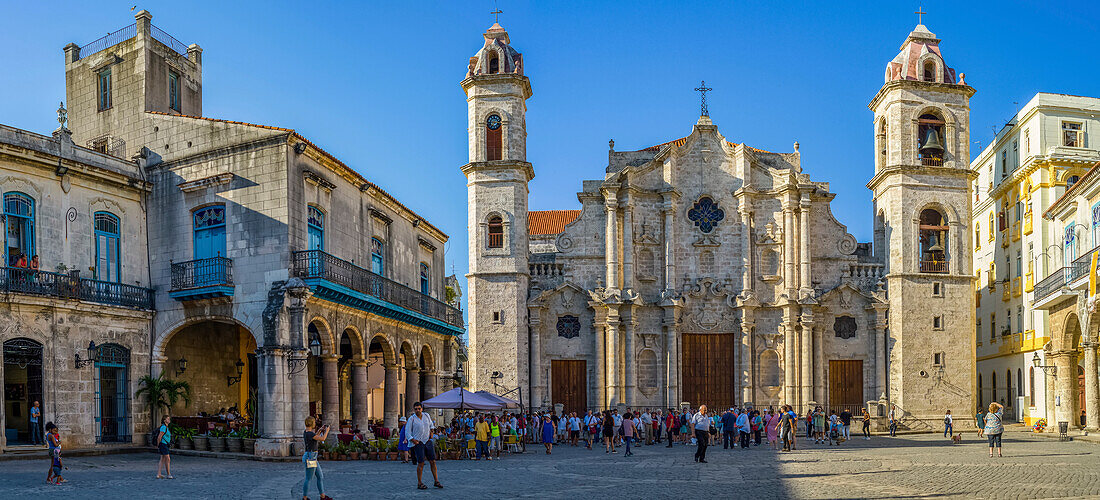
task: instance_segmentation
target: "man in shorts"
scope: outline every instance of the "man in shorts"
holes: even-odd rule
[[[414,414],[408,417],[406,427],[406,435],[412,447],[414,460],[417,465],[417,471],[418,489],[428,489],[422,481],[422,473],[425,461],[429,462],[435,488],[444,488],[438,479],[435,451],[431,439],[434,426],[434,422],[429,415],[423,412],[423,407],[419,401],[413,404]]]
[[[580,426],[581,422],[580,419],[575,412],[571,412],[568,422],[569,426],[569,435],[572,446],[577,447],[580,435]]]

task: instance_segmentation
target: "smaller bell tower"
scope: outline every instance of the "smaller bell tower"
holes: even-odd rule
[[[969,168],[969,98],[976,92],[945,61],[939,47],[940,40],[921,23],[907,37],[896,57],[886,65],[884,84],[869,105],[874,114],[875,147],[875,175],[867,185],[873,192],[876,253],[885,260],[889,313],[888,338],[877,345],[885,346],[889,369],[887,374],[888,400],[902,410],[908,419],[939,423],[946,408],[963,415],[972,413],[975,381],[974,307],[971,230],[971,182],[978,175]]]
[[[523,72],[523,56],[511,47],[508,33],[497,23],[483,34],[483,47],[470,59],[466,76],[461,83],[468,102],[469,163],[461,168],[468,181],[469,287],[468,309],[469,365],[466,370],[472,389],[493,389],[493,381],[502,391],[522,387],[523,393],[530,394],[527,297],[529,279],[527,218],[528,214],[528,184],[534,176],[533,166],[526,159],[526,101],[532,94],[530,82]]]

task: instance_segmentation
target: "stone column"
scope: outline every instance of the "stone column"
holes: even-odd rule
[[[665,268],[665,272],[663,276],[663,289],[670,290],[674,288],[674,282],[676,278],[675,263],[674,229],[673,218],[675,208],[674,199],[674,193],[670,192],[662,193],[663,201],[662,205],[663,219],[664,260]]]
[[[801,290],[808,292],[812,290],[811,272],[810,243],[811,239],[810,228],[810,209],[811,205],[808,192],[802,196],[800,203],[800,210],[799,214],[800,226],[800,231],[798,237],[800,245],[799,253],[800,261],[800,272],[799,285]]]
[[[340,412],[340,392],[338,370],[338,365],[339,357],[334,355],[324,355],[322,359],[322,409],[324,422],[330,424],[333,428],[338,429],[338,425],[341,417]]]
[[[596,404],[594,405],[597,410],[601,410],[606,408],[607,371],[606,354],[606,336],[607,336],[605,323],[606,317],[605,309],[601,306],[594,302],[589,302],[589,306],[592,307],[595,312],[593,324],[593,349],[595,357],[595,390]],[[535,407],[533,403],[531,407]]]
[[[813,330],[813,349],[814,399],[818,404],[823,404],[825,399],[824,354],[824,336],[826,329],[825,325],[817,324]]]
[[[620,289],[620,281],[618,271],[618,243],[619,239],[618,234],[618,205],[616,195],[609,191],[605,191],[606,226],[605,251],[606,275],[607,282],[606,287],[609,289]]]
[[[540,331],[541,331],[541,308],[535,307],[530,307],[528,317],[529,343],[530,383],[528,392],[530,400],[531,408],[537,408],[542,404],[543,388],[543,384],[541,358],[542,358]]]
[[[421,384],[423,388],[424,399],[429,399],[438,395],[438,373],[430,370],[425,370],[421,372],[420,377]]]
[[[634,403],[635,377],[634,341],[637,325],[634,315],[638,310],[635,308],[631,308],[629,317],[623,332],[624,338],[624,390],[623,397],[625,404],[629,407],[633,407]]]
[[[813,321],[803,319],[801,322],[800,351],[801,359],[800,373],[801,377],[800,383],[801,389],[800,399],[799,403],[804,412],[807,404],[813,400],[813,381],[812,377],[814,365],[812,357],[813,351],[813,331],[814,325]]]
[[[623,275],[623,289],[635,289],[634,276],[635,276],[633,264],[633,230],[632,207],[628,204],[623,211]]]
[[[296,372],[290,376],[290,422],[292,430],[295,426],[304,425],[304,420],[309,414],[309,386],[308,373],[309,351],[303,348],[295,348],[288,353],[289,364],[293,365]]]
[[[742,291],[749,292],[753,291],[755,278],[753,262],[752,233],[753,235],[752,220],[752,212],[743,207],[740,213],[742,220],[741,243],[741,252],[744,264],[744,272],[742,275]],[[751,203],[746,195],[743,199],[743,204]]]
[[[608,372],[607,377],[607,401],[609,406],[613,407],[622,403],[621,387],[620,382],[619,371],[620,353],[619,330],[620,322],[616,313],[614,316],[609,315],[607,323],[607,336],[605,356],[607,363]]]
[[[678,345],[678,341],[675,326],[675,308],[670,306],[665,308],[665,316],[662,324],[665,330],[666,370],[666,391],[667,407],[677,407],[680,401],[680,375]]]
[[[888,345],[887,332],[887,304],[875,305],[876,319],[874,330],[874,342],[873,340],[875,371],[876,375],[875,379],[875,392],[874,397],[879,397],[886,392],[886,350]]]
[[[1084,362],[1085,403],[1086,421],[1086,429],[1092,431],[1100,430],[1100,403],[1098,391],[1099,388],[1098,383],[1097,360],[1097,341],[1082,343]]]
[[[794,233],[795,229],[794,218],[794,210],[790,202],[785,202],[783,207],[784,223],[784,285],[786,290],[788,290],[788,296],[792,301],[797,298],[794,293],[797,285],[797,279],[795,263]]]
[[[398,372],[399,366],[395,364],[384,364],[385,371],[384,388],[383,419],[383,425],[388,428],[393,429],[397,427],[399,414],[399,389]]]
[[[412,405],[416,402],[420,401],[420,383],[419,379],[420,369],[418,366],[406,367],[405,390],[405,409],[406,413],[411,413]]]
[[[784,332],[783,345],[784,343],[784,380],[783,403],[794,405],[796,392],[795,389],[796,382],[795,371],[795,358],[796,328],[794,315],[789,313],[783,324]]]
[[[1077,404],[1076,400],[1075,387],[1078,383],[1077,378],[1077,357],[1075,351],[1063,351],[1052,354],[1049,358],[1057,368],[1055,379],[1055,396],[1057,400],[1055,408],[1055,422],[1048,422],[1049,425],[1056,426],[1058,422],[1065,421],[1069,422],[1069,428],[1079,428],[1079,412],[1076,408]]]
[[[352,362],[351,372],[352,378],[352,395],[351,393],[352,418],[354,425],[358,426],[362,432],[368,432],[369,427],[368,412],[368,403],[367,399],[368,391],[368,362],[365,360],[356,360]]]
[[[752,340],[753,340],[755,324],[750,320],[741,322],[741,340],[740,349],[741,351],[740,360],[739,381],[744,380],[745,382],[742,388],[742,404],[750,402],[754,402],[754,392],[756,384],[753,367],[755,354]],[[745,314],[751,318],[751,313]]]

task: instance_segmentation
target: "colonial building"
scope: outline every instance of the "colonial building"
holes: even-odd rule
[[[0,175],[6,243],[0,277],[0,342],[3,346],[3,412],[0,416],[0,449],[33,443],[31,432],[40,433],[47,420],[66,430],[66,446],[78,448],[126,444],[149,429],[149,417],[133,399],[138,377],[148,374],[153,298],[148,271],[145,205],[150,186],[134,163],[73,144],[62,110],[61,126],[51,137],[0,125]],[[29,424],[29,407],[38,400],[43,418],[35,430]]]
[[[1021,362],[1034,369],[1034,377],[1027,383],[1045,387],[1042,414],[1054,430],[1058,422],[1067,422],[1071,428],[1081,427],[1091,431],[1100,430],[1100,398],[1098,394],[1097,337],[1100,321],[1096,310],[1097,254],[1100,249],[1100,162],[1100,155],[1090,141],[1089,132],[1100,126],[1095,115],[1100,99],[1065,96],[1049,96],[1057,105],[1042,115],[1039,126],[1034,128],[1036,162],[1042,162],[1041,181],[1057,196],[1042,213],[1044,226],[1048,229],[1042,241],[1045,254],[1034,266],[1044,270],[1043,277],[1034,287],[1032,307],[1035,311],[1036,323],[1045,316],[1044,326],[1048,338],[1042,339],[1042,350],[1027,355]]]
[[[202,48],[184,44],[151,23],[151,14],[140,11],[135,23],[82,46],[65,46],[66,91],[74,141],[98,152],[74,146],[82,161],[112,171],[98,176],[122,186],[122,194],[100,195],[106,202],[90,195],[49,196],[49,189],[93,175],[92,169],[67,165],[78,173],[59,177],[47,156],[23,153],[42,164],[39,181],[19,181],[25,174],[4,178],[9,191],[37,201],[41,241],[60,242],[63,226],[80,242],[40,251],[50,268],[63,260],[87,268],[93,239],[81,224],[95,212],[98,239],[100,211],[111,211],[124,229],[122,258],[94,271],[103,282],[139,282],[151,287],[157,314],[120,312],[141,318],[140,325],[87,328],[45,356],[70,356],[75,344],[115,342],[134,351],[133,377],[149,373],[188,381],[194,394],[190,406],[180,403],[170,410],[178,416],[235,407],[258,423],[257,455],[288,455],[307,414],[322,414],[327,423],[349,422],[368,432],[374,422],[393,428],[412,403],[450,387],[463,329],[462,312],[447,301],[444,250],[448,235],[346,164],[292,129],[204,117],[202,103]],[[44,331],[32,340],[48,339],[50,317],[29,308],[23,314]],[[126,399],[126,414],[148,416],[143,402]],[[13,200],[13,224],[22,224],[28,209]],[[54,388],[80,390],[80,398],[91,399],[90,389],[72,384]],[[35,246],[9,237],[20,253]],[[45,152],[57,150],[48,139],[36,139]],[[132,330],[137,339],[114,332]],[[78,429],[61,425],[66,434]]]
[[[969,257],[968,98],[974,90],[958,80],[939,54],[938,40],[921,25],[910,34],[897,58],[887,66],[886,83],[872,103],[879,151],[871,187],[876,197],[876,244],[858,243],[832,215],[829,183],[813,180],[802,164],[797,142],[792,152],[770,152],[725,138],[705,109],[688,136],[637,150],[617,151],[612,140],[603,179],[582,182],[579,210],[527,211],[528,186],[535,169],[526,157],[525,101],[533,95],[522,58],[499,23],[485,32],[483,46],[471,59],[462,85],[468,100],[469,163],[462,168],[468,179],[470,247],[470,375],[475,388],[523,391],[534,408],[560,403],[569,411],[625,405],[637,407],[790,403],[801,409],[815,403],[856,409],[883,395],[923,419],[949,408],[969,413],[973,358],[970,324],[972,291]]]
[[[1043,278],[1060,273],[1062,268],[1085,263],[1092,255],[1087,250],[1099,245],[1100,220],[1093,221],[1083,209],[1083,222],[1067,226],[1041,215],[1100,158],[1097,148],[1086,141],[1089,129],[1097,123],[1093,117],[1100,109],[1100,99],[1039,92],[1006,124],[970,166],[979,176],[973,187],[974,272],[978,278],[975,289],[978,384],[977,401],[980,407],[994,400],[1006,406],[1006,417],[1030,424],[1040,418],[1047,418],[1046,389],[1042,370],[1033,366],[1033,359],[1052,339],[1046,307],[1061,302],[1048,295],[1059,290]]]

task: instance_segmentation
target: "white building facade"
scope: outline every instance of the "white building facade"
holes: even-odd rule
[[[979,175],[973,185],[974,271],[978,279],[975,286],[978,401],[980,407],[994,401],[1006,405],[1006,417],[1030,425],[1040,418],[1047,418],[1047,389],[1042,369],[1034,367],[1034,357],[1044,358],[1043,348],[1052,341],[1045,296],[1053,291],[1043,279],[1060,272],[1100,243],[1090,220],[1070,228],[1042,214],[1100,158],[1097,147],[1089,141],[1089,131],[1096,131],[1100,99],[1039,92],[996,135],[991,143],[970,164]]]

